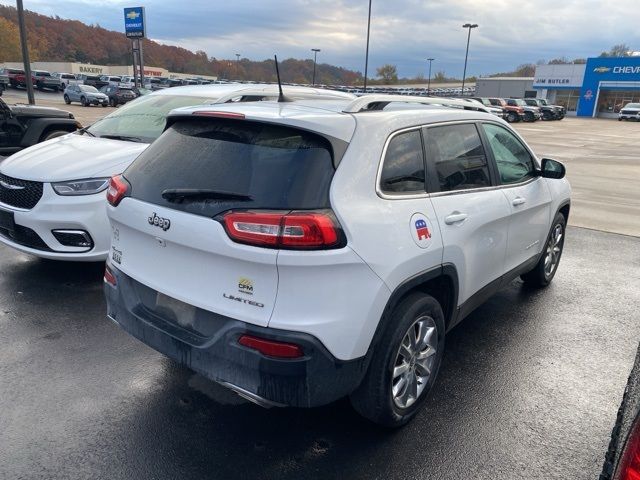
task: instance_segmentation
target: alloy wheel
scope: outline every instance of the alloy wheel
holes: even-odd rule
[[[427,316],[422,316],[411,325],[402,340],[395,359],[391,384],[393,401],[398,408],[407,408],[414,404],[423,393],[431,375],[436,357],[438,338],[437,326],[434,320]]]
[[[545,254],[544,269],[545,276],[548,278],[553,274],[558,265],[562,250],[564,235],[563,226],[560,224],[556,224],[548,242]]]

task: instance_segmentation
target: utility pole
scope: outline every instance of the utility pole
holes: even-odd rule
[[[368,19],[367,33],[366,50],[365,66],[364,85],[364,92],[366,93],[367,86],[368,64],[369,50],[370,32],[371,16],[372,0],[369,0]]]
[[[430,93],[430,89],[431,73],[432,61],[436,59],[432,58],[428,58],[427,60],[429,61],[428,80],[427,94],[429,97]]]
[[[461,95],[464,96],[464,89],[466,76],[466,72],[468,56],[470,39],[471,30],[478,27],[478,24],[473,24],[467,23],[463,25],[463,27],[468,29],[468,36],[466,50],[464,66]]]
[[[314,48],[310,50],[314,52],[314,56],[313,73],[312,86],[315,86],[316,71],[317,53],[321,51],[322,50]]]
[[[18,21],[19,25],[21,45],[25,76],[25,81],[27,89],[28,101],[31,106],[35,104],[34,92],[33,87],[29,53],[28,48],[26,27],[25,25],[23,4],[22,0],[17,0]]]
[[[239,80],[239,61],[241,54],[239,53],[235,53],[236,59],[236,76]]]

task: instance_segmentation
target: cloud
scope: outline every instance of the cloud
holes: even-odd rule
[[[615,3],[598,0],[487,0],[397,0],[393,2],[373,0],[369,71],[385,63],[395,64],[403,77],[426,72],[426,57],[434,57],[433,72],[443,70],[449,75],[461,76],[467,37],[461,24],[471,21],[481,26],[472,31],[468,73],[474,75],[509,70],[520,64],[564,56],[571,58],[595,56],[612,45],[623,42],[640,49],[640,33],[632,14],[638,0],[619,0]],[[235,52],[254,60],[269,58],[276,52],[280,57],[311,58],[310,48],[321,48],[318,60],[363,72],[368,2],[363,0],[236,0],[228,2],[197,0],[174,2],[147,0],[145,4],[149,35],[155,39],[194,50],[205,50],[210,57],[235,59]],[[97,23],[106,28],[122,31],[122,8],[136,3],[128,0],[55,0],[29,0],[28,8],[43,14],[78,19],[87,23]],[[0,4],[15,5],[12,0],[0,0]]]

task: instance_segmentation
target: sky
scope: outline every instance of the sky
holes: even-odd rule
[[[565,56],[570,59],[594,56],[618,43],[625,43],[635,50],[640,50],[640,32],[636,18],[637,0],[372,0],[369,76],[374,76],[376,67],[386,64],[396,65],[400,76],[428,75],[428,57],[434,58],[432,73],[443,71],[449,76],[462,77],[467,33],[461,26],[468,21],[479,25],[471,34],[467,75],[481,75],[513,70],[517,65]],[[279,58],[312,58],[311,48],[319,48],[318,61],[364,72],[368,5],[368,0],[143,0],[139,2],[127,0],[23,0],[24,8],[43,14],[82,21],[112,30],[123,31],[123,7],[146,6],[147,31],[150,38],[165,44],[176,45],[192,50],[204,50],[210,57],[235,59],[235,53],[252,60],[263,60],[277,54]],[[16,6],[14,0],[0,0],[0,4]]]

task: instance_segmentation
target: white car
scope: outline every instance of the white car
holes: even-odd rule
[[[111,180],[108,196],[112,235],[111,254],[104,271],[108,316],[128,332],[150,346],[261,405],[310,407],[325,404],[350,394],[356,410],[373,421],[388,426],[401,426],[416,414],[435,381],[443,354],[445,333],[489,296],[519,275],[530,285],[545,286],[553,279],[561,257],[570,205],[570,188],[561,163],[548,159],[540,161],[517,133],[494,115],[474,111],[468,103],[454,100],[368,94],[356,100],[272,102],[202,106],[174,111],[162,136],[122,174]]]
[[[41,143],[18,153],[0,163],[0,242],[26,253],[48,259],[74,261],[101,261],[106,259],[109,250],[110,232],[106,211],[105,192],[110,177],[121,172],[162,133],[167,115],[174,108],[220,101],[228,101],[244,93],[249,99],[275,95],[275,87],[266,85],[251,87],[252,97],[246,85],[231,84],[225,85],[182,87],[155,92],[128,103],[89,127],[72,134]],[[321,95],[331,98],[354,98],[345,94],[314,89],[289,89],[292,95]],[[178,172],[182,167],[179,163],[174,166]]]
[[[618,119],[619,121],[626,120],[633,120],[640,121],[640,103],[628,103],[620,110]]]

